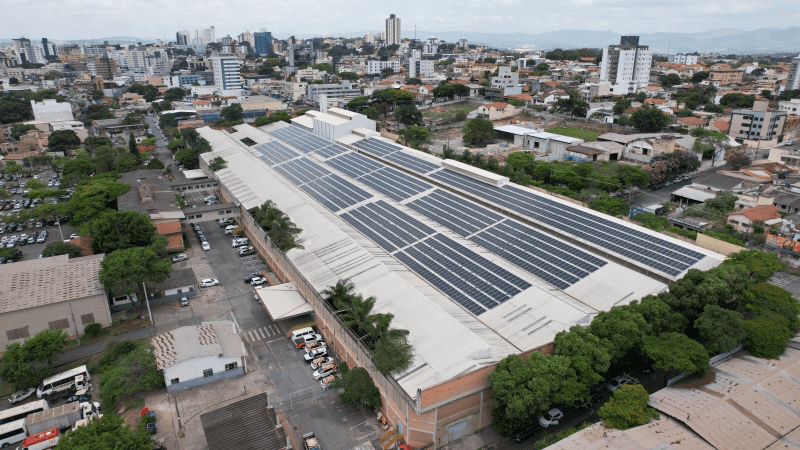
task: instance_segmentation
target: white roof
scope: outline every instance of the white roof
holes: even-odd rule
[[[312,128],[313,130],[313,118],[307,114],[291,119],[291,121],[307,128]]]
[[[184,176],[188,179],[208,178],[208,175],[201,169],[194,169],[190,170],[187,170],[183,171]]]
[[[192,113],[197,114],[197,111],[190,109],[175,109],[177,110],[162,111],[161,114],[165,114],[184,113]]]
[[[345,124],[351,121],[350,119],[346,119],[332,114],[324,113],[317,111],[308,111],[305,115],[317,120],[336,126]]]
[[[302,297],[293,281],[285,284],[260,288],[256,288],[255,291],[271,318],[275,321],[312,313],[315,309]]]
[[[494,130],[502,132],[510,133],[518,135],[523,135],[537,132],[536,130],[515,125],[504,125],[502,126],[494,126]]]
[[[205,322],[200,325],[181,327],[171,331],[157,335],[151,338],[157,368],[161,370],[190,359],[207,356],[238,357],[246,355],[243,343],[237,332],[235,324],[231,321],[217,321],[215,322]]]
[[[546,132],[535,132],[531,133],[527,133],[528,136],[533,137],[540,139],[548,139],[552,140],[566,143],[571,144],[575,144],[584,142],[584,140],[567,136]]]
[[[702,202],[715,198],[718,193],[710,191],[693,188],[689,186],[685,186],[673,192],[672,195],[690,199],[695,201]]]

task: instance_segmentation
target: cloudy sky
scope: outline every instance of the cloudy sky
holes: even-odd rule
[[[60,39],[89,39],[119,36],[175,40],[175,31],[215,25],[217,37],[266,28],[277,37],[317,35],[339,35],[382,30],[387,14],[394,13],[402,19],[403,36],[412,36],[414,28],[430,32],[463,31],[494,33],[524,32],[529,33],[564,30],[605,30],[622,33],[665,32],[698,32],[724,28],[751,30],[767,27],[783,28],[800,24],[800,3],[796,0],[708,0],[701,2],[690,0],[563,0],[557,2],[537,0],[411,0],[391,2],[371,0],[294,0],[290,1],[192,0],[187,2],[148,0],[0,0],[1,21],[0,38],[18,37]]]

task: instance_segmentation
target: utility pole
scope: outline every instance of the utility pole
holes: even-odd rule
[[[70,312],[75,329],[76,337],[78,343],[78,347],[80,347],[80,337],[78,331],[77,323],[75,320],[74,314],[72,309],[71,302],[69,304]]]
[[[147,307],[151,325],[155,325],[154,324],[150,308],[149,301],[146,289],[145,283],[143,281],[142,284],[144,292],[145,300]],[[151,329],[151,335],[152,333],[152,327]]]

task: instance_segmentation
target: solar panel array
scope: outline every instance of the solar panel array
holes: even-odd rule
[[[469,235],[503,220],[503,217],[483,207],[470,202],[454,194],[440,189],[437,189],[431,193],[407,204],[412,209],[434,221],[443,225],[455,233],[465,237]]]
[[[331,158],[344,153],[349,153],[349,150],[337,144],[329,145],[327,147],[323,147],[315,151],[314,153],[324,158]]]
[[[261,154],[260,158],[270,166],[274,166],[281,163],[298,156],[298,154],[293,150],[276,141],[270,141],[255,146],[254,148]]]
[[[377,139],[366,139],[353,143],[352,145],[357,148],[364,151],[378,156],[383,157],[391,153],[397,152],[403,148],[402,146]]]
[[[331,174],[331,172],[308,159],[304,158],[299,158],[281,164],[274,167],[275,170],[279,172],[292,182],[298,186],[326,175]]]
[[[398,202],[414,196],[434,187],[425,182],[396,170],[388,167],[385,167],[380,170],[370,173],[359,178],[359,181],[367,185]]]
[[[368,203],[341,215],[343,219],[388,252],[394,252],[434,233],[433,229],[413,218],[382,200],[372,203]]]
[[[478,315],[499,305],[531,286],[529,283],[452,240],[440,234],[435,235],[404,250],[395,254],[398,259],[424,279],[474,314]]]
[[[313,134],[294,126],[288,126],[269,132],[273,136],[295,147],[304,153],[308,153],[331,145],[331,142],[328,141]]]
[[[384,158],[402,167],[424,174],[440,168],[441,166],[401,152],[396,152],[385,155]]]
[[[665,240],[581,210],[566,204],[560,203],[529,191],[512,187],[499,188],[482,183],[465,176],[444,170],[431,173],[432,178],[546,224],[561,232],[578,237],[602,249],[622,255],[668,275],[676,276],[701,259],[703,254]]]
[[[304,131],[292,126],[289,126],[268,132],[273,136],[285,142],[288,142],[300,136]]]
[[[606,264],[607,262],[524,225],[513,221],[507,220],[468,239],[487,249],[562,290],[567,288]]]
[[[386,166],[367,157],[354,152],[348,152],[326,161],[327,164],[344,173],[354,178],[357,178],[368,173],[382,169]]]
[[[336,212],[356,204],[373,196],[372,195],[335,174],[331,174],[299,186],[305,192],[314,198],[331,211]]]

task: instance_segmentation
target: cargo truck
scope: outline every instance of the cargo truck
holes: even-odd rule
[[[61,430],[68,429],[74,424],[82,419],[87,419],[95,417],[102,417],[98,410],[99,404],[87,402],[81,403],[76,401],[71,403],[51,408],[47,410],[29,415],[26,420],[26,424],[29,436],[53,428],[57,428]]]
[[[54,428],[43,432],[31,435],[24,440],[22,446],[22,450],[42,450],[49,449],[56,446],[58,444],[60,437],[60,433],[58,429]]]

